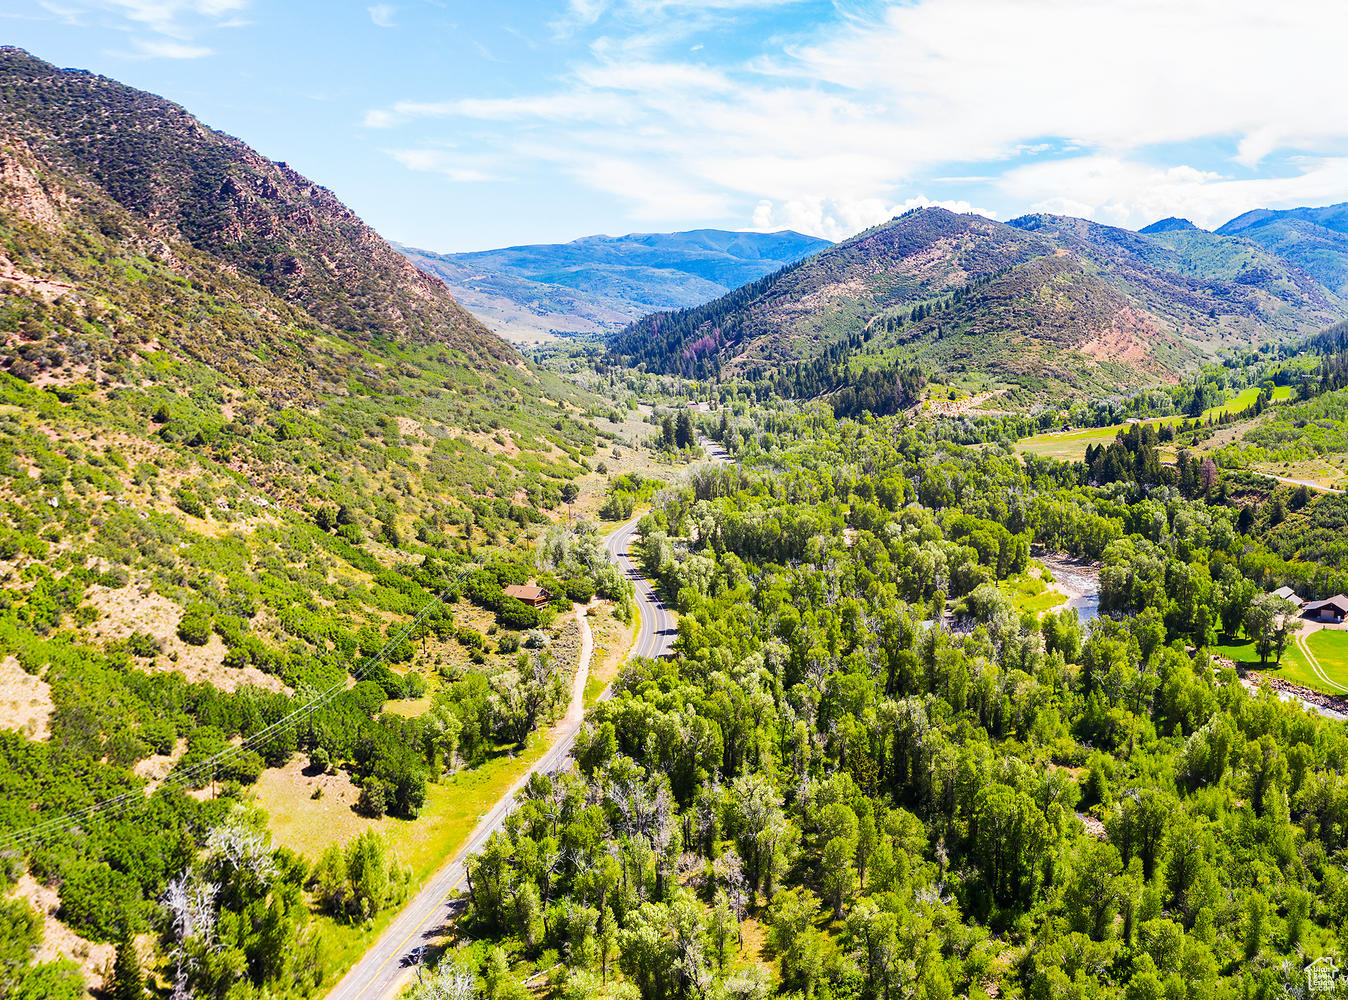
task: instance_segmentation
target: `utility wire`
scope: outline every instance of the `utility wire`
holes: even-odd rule
[[[252,735],[237,745],[233,745],[216,755],[180,771],[174,771],[161,783],[160,788],[188,785],[208,773],[213,775],[220,765],[287,729],[293,722],[347,688],[343,678],[294,711]],[[31,847],[48,835],[61,830],[74,828],[84,820],[144,800],[144,789],[137,788],[59,815],[0,837],[0,851]],[[472,569],[465,568],[431,600],[422,607],[400,634],[388,641],[374,658],[366,661],[350,675],[357,682],[367,673],[385,660],[392,650],[409,636],[432,609],[443,602],[445,598]]]

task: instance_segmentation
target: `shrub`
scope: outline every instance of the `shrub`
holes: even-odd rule
[[[595,588],[590,581],[582,577],[572,577],[562,581],[562,586],[566,595],[571,601],[581,604],[587,604],[594,598]]]
[[[177,627],[177,635],[183,641],[191,645],[202,646],[208,642],[212,631],[212,622],[209,610],[197,604],[185,612]]]
[[[194,491],[183,489],[176,494],[176,503],[178,508],[191,516],[203,519],[207,518],[207,509],[205,505]]]
[[[161,717],[151,719],[141,725],[139,735],[151,751],[159,755],[167,755],[171,753],[176,742],[177,734],[175,726],[171,720]]]
[[[247,785],[255,783],[261,775],[264,768],[264,763],[260,755],[256,751],[248,750],[237,754],[220,763],[218,777],[225,781],[235,781],[242,785]]]
[[[60,890],[60,917],[81,935],[95,941],[116,941],[125,930],[135,934],[143,928],[141,890],[132,876],[114,870],[104,863],[97,862],[78,865],[68,872]]]
[[[158,639],[146,632],[134,631],[126,641],[127,650],[131,655],[141,658],[152,658],[158,655],[162,649],[162,645]]]
[[[321,746],[314,746],[309,753],[309,770],[319,773],[325,773],[331,765],[331,760],[328,751]]]
[[[506,597],[502,600],[498,613],[498,619],[503,626],[519,630],[534,628],[540,623],[539,614],[537,609],[513,597]]]
[[[385,814],[388,804],[388,790],[382,781],[377,778],[369,777],[364,780],[361,785],[361,791],[356,805],[357,811],[363,815],[372,818],[380,818]]]

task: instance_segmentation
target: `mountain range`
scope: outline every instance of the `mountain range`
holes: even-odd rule
[[[984,374],[1042,397],[1085,391],[1114,391],[1173,379],[1222,349],[1311,333],[1348,314],[1335,266],[1348,266],[1348,252],[1337,256],[1337,209],[1260,214],[1235,220],[1214,234],[1177,219],[1163,220],[1140,233],[1071,217],[1035,214],[1005,222],[924,207],[882,224],[712,302],[694,308],[652,314],[609,337],[613,359],[652,370],[696,376],[789,377],[805,395],[843,384],[858,370],[918,362],[938,377],[958,381],[970,373]],[[1320,235],[1313,254],[1290,234],[1313,229]],[[791,371],[823,360],[832,363],[827,377]]]
[[[591,334],[617,329],[651,312],[698,305],[829,246],[828,241],[789,231],[761,233],[705,229],[687,232],[589,236],[564,244],[533,245],[466,253],[439,254],[407,247],[398,247],[417,266],[441,279],[462,303],[496,331],[516,342],[535,341],[553,334]]]

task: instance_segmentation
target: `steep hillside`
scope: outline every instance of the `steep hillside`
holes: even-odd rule
[[[58,69],[16,48],[0,48],[0,136],[25,146],[50,166],[87,179],[160,239],[186,243],[249,276],[331,328],[394,339],[447,343],[481,362],[509,360],[513,353],[456,303],[443,285],[416,269],[327,190],[282,164],[267,160],[236,139],[208,128],[176,104],[91,73]]]
[[[6,96],[0,126],[0,847],[0,924],[45,925],[51,947],[81,962],[84,983],[98,987],[113,942],[163,926],[157,901],[188,864],[211,864],[206,835],[231,815],[250,829],[293,814],[328,791],[294,848],[312,854],[261,897],[228,904],[267,913],[266,943],[250,920],[222,948],[220,984],[192,986],[191,995],[221,995],[243,976],[248,995],[311,995],[325,975],[309,909],[345,921],[345,904],[303,894],[308,864],[390,812],[407,819],[463,795],[455,774],[513,749],[547,713],[575,663],[576,636],[551,647],[548,681],[521,722],[518,651],[526,629],[541,628],[536,645],[566,638],[557,614],[505,598],[503,586],[541,577],[568,607],[567,586],[587,601],[605,565],[592,540],[558,527],[559,555],[542,565],[526,545],[577,494],[596,451],[595,400],[525,362],[320,189],[294,175],[261,199],[235,195],[273,169],[237,142],[215,136],[164,101],[5,52],[7,92],[83,93],[61,116],[37,96],[30,114]],[[190,185],[203,156],[228,151],[204,194]],[[332,695],[297,724],[271,729],[321,692]],[[429,852],[436,842],[417,826],[398,847]],[[76,823],[70,815],[116,796],[116,807]],[[398,884],[362,905],[367,915],[396,900]],[[187,146],[150,128],[167,119],[191,139]],[[283,281],[271,264],[278,253],[302,264]],[[154,184],[112,170],[123,156]],[[257,966],[242,958],[262,947],[272,956]],[[404,862],[433,867],[440,861],[403,853]],[[606,592],[622,597],[615,569]]]
[[[1254,342],[1273,336],[1303,333],[1325,326],[1343,314],[1345,303],[1304,271],[1247,240],[1182,228],[1146,235],[1081,219],[1047,215],[1031,215],[1014,220],[1009,224],[1050,237],[1063,250],[1092,262],[1107,280],[1172,324],[1180,335],[1199,344],[1219,344],[1225,341]]]
[[[1293,263],[1328,288],[1341,294],[1348,293],[1348,202],[1324,207],[1277,210],[1259,209],[1240,215],[1215,231],[1221,235],[1242,237]]]
[[[442,279],[465,305],[504,335],[518,342],[554,333],[591,333],[615,329],[652,311],[684,307],[703,303],[830,245],[827,241],[791,232],[763,233],[699,230],[693,232],[586,237],[566,244],[524,246],[470,253],[444,254],[399,247],[418,266]]]
[[[1039,394],[1129,387],[1172,378],[1217,347],[1317,330],[1345,313],[1344,303],[1305,273],[1247,240],[1225,238],[1176,225],[1145,235],[1067,217],[1035,215],[1004,223],[934,208],[916,210],[699,308],[651,315],[615,335],[610,342],[614,357],[655,370],[692,375],[770,377],[808,394],[848,384],[858,370],[919,362],[940,377],[960,378],[976,372]]]

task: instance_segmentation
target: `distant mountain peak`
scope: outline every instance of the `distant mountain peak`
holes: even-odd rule
[[[1181,231],[1205,231],[1187,219],[1171,216],[1157,221],[1139,230],[1143,234],[1150,234]]]
[[[477,252],[437,254],[408,247],[398,248],[413,262],[446,283],[461,301],[507,337],[526,343],[556,334],[591,334],[618,328],[650,312],[695,305],[715,298],[831,245],[828,241],[787,230],[772,233],[699,229],[683,232],[584,236],[563,244],[524,245]]]

